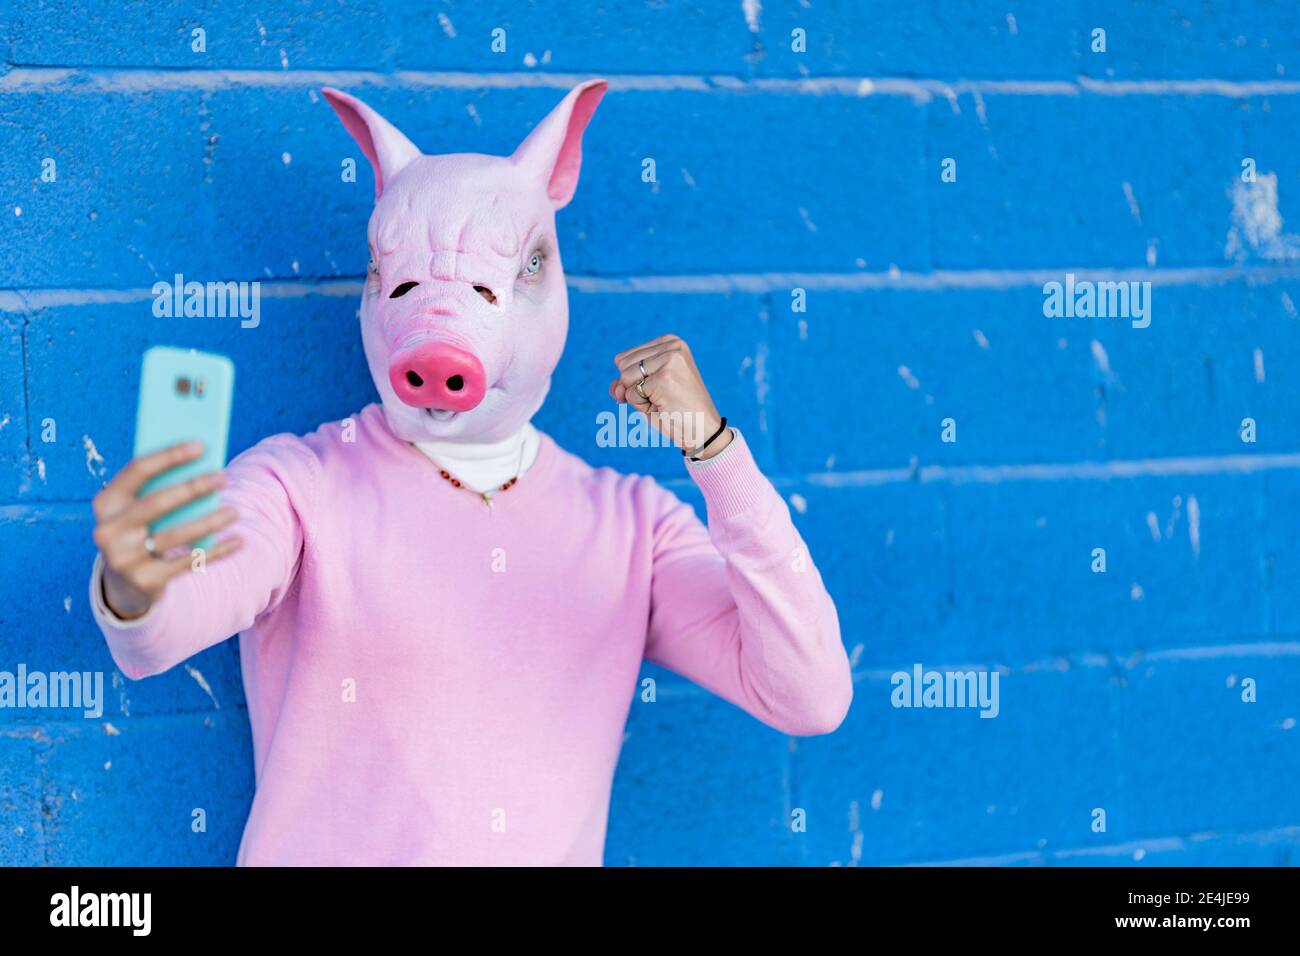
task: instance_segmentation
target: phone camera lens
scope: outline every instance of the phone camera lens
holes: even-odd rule
[[[190,393],[191,387],[190,379],[183,377],[177,379],[176,386],[177,392],[182,395],[186,395]]]

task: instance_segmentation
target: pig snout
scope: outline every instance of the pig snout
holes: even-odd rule
[[[429,408],[462,412],[472,409],[481,402],[486,391],[486,374],[480,361],[472,353],[443,342],[427,342],[392,355],[389,368],[389,380],[398,398],[406,405],[418,408]]]

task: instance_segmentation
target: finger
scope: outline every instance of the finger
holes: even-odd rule
[[[635,383],[630,387],[624,387],[625,400],[639,411],[648,415],[653,407],[655,394],[653,376],[648,376],[642,384],[638,377],[639,389]]]
[[[680,347],[680,343],[668,342],[659,344],[643,346],[629,351],[621,355],[620,361],[616,363],[621,371],[631,368],[637,368],[639,361],[647,361],[654,356],[677,351]]]
[[[172,468],[198,458],[203,452],[202,442],[193,441],[181,443],[156,452],[135,458],[112,479],[96,497],[95,507],[98,517],[108,517],[130,506],[139,490],[152,478]]]
[[[150,564],[140,569],[136,576],[137,586],[154,593],[160,592],[166,583],[172,579],[193,569],[193,555],[188,551],[175,557],[151,560]],[[204,557],[205,566],[221,560],[236,552],[244,542],[237,536],[230,536],[219,541],[210,549],[206,550]]]
[[[134,525],[146,525],[190,502],[205,496],[221,488],[226,482],[224,471],[214,471],[197,476],[159,490],[143,497],[121,515],[120,521]]]
[[[674,334],[667,334],[618,353],[614,358],[614,364],[622,369],[629,361],[635,362],[634,354],[648,351],[652,352],[661,350],[664,346],[682,341]]]
[[[634,385],[629,388],[617,379],[610,383],[609,389],[611,395],[616,402],[630,404],[635,408],[644,412],[649,409],[650,403],[648,398],[643,399]]]
[[[673,349],[665,349],[658,352],[649,353],[631,362],[624,368],[620,370],[619,380],[626,386],[630,387],[643,378],[648,379],[664,367],[675,352]]]
[[[207,515],[164,530],[155,536],[155,550],[164,554],[175,548],[197,541],[230,525],[236,520],[238,513],[234,506],[226,505]]]
[[[614,363],[621,368],[625,365],[628,357],[634,353],[661,346],[665,343],[669,336],[661,336],[649,341],[641,343],[619,352],[614,357]]]
[[[148,528],[144,525],[127,527],[115,522],[106,533],[107,541],[100,548],[105,564],[112,570],[121,576],[130,579],[136,567],[153,559],[145,547],[145,542],[148,536]]]
[[[179,546],[188,553],[190,543],[229,524],[230,520],[221,512],[234,509],[228,506],[211,514],[163,531],[152,537],[153,549],[148,548],[151,536],[148,524],[131,525],[116,531],[110,544],[102,550],[106,565],[123,577],[135,580],[141,569],[157,564],[161,558],[173,556]],[[211,525],[206,531],[194,534],[193,529],[201,524]]]

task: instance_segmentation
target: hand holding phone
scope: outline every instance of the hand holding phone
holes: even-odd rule
[[[93,500],[96,524],[93,537],[105,563],[103,590],[108,607],[125,620],[143,615],[162,594],[168,581],[191,568],[191,547],[204,548],[206,561],[218,560],[239,548],[237,537],[216,542],[212,535],[235,521],[235,509],[220,506],[216,491],[222,486],[233,384],[233,367],[227,358],[189,350],[154,347],[144,355],[134,457]]]

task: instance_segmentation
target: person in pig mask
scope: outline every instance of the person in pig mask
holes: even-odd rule
[[[198,454],[182,445],[131,461],[94,499],[96,556],[91,602],[117,666],[131,680],[161,673],[237,632],[254,748],[256,791],[238,854],[239,865],[601,864],[613,775],[642,661],[653,661],[698,683],[787,735],[825,734],[841,724],[852,698],[851,675],[832,602],[781,497],[758,469],[742,434],[719,416],[685,341],[668,334],[615,355],[611,397],[633,406],[682,448],[685,471],[703,492],[708,524],[653,479],[590,466],[529,424],[545,398],[567,334],[567,295],[554,218],[576,192],[584,131],[607,87],[597,79],[574,88],[508,158],[473,154],[425,155],[383,117],[345,92],[322,91],[374,168],[376,202],[368,227],[370,258],[360,312],[364,349],[381,401],[303,437],[274,435],[239,455],[221,472],[137,498],[147,479]],[[150,537],[150,521],[218,488],[224,505],[210,516]],[[192,573],[187,543],[220,532],[203,573]]]

